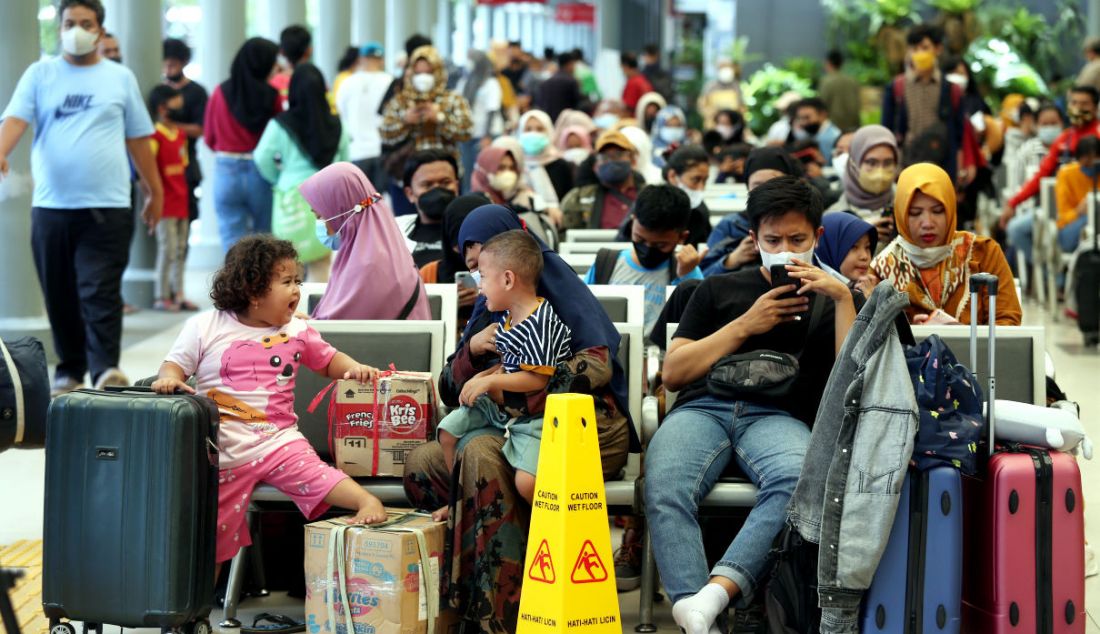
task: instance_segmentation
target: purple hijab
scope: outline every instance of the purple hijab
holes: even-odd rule
[[[360,169],[347,162],[339,162],[324,168],[300,184],[299,189],[305,201],[335,230],[339,231],[341,243],[336,253],[327,290],[314,311],[313,318],[333,320],[344,319],[377,320],[396,319],[415,291],[419,293],[408,319],[421,320],[431,319],[429,302],[418,271],[392,213],[369,180]],[[362,205],[361,211],[343,216],[358,205]]]

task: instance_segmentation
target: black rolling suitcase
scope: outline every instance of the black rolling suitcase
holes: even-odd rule
[[[208,618],[213,603],[218,476],[216,437],[218,410],[211,400],[188,395],[156,395],[147,388],[125,388],[109,391],[78,390],[55,399],[48,412],[44,528],[43,607],[53,634],[72,634],[73,628],[61,618],[85,622],[101,632],[101,626],[150,627],[188,634],[210,634]]]

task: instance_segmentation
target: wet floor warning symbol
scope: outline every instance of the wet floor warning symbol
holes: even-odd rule
[[[552,584],[556,581],[556,577],[548,543],[545,539],[542,541],[536,554],[532,561],[528,574],[529,578],[536,581]]]
[[[600,582],[607,580],[608,576],[607,570],[602,561],[594,545],[590,540],[585,540],[573,569],[571,576],[571,581],[578,584]]]

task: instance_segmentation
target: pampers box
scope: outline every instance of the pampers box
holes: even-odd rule
[[[332,415],[333,449],[337,467],[352,476],[402,476],[407,453],[431,439],[436,420],[436,402],[433,379],[430,373],[406,372],[384,372],[376,383],[361,384],[353,380],[337,380],[332,397]]]
[[[349,525],[342,518],[310,523],[305,528],[306,621],[309,634],[348,634],[346,605],[350,607],[353,634],[427,634],[429,618],[434,617],[433,632],[443,634],[457,631],[458,621],[454,611],[440,609],[447,606],[440,599],[440,576],[446,523],[433,522],[429,516],[405,511],[391,511],[387,522],[373,527]]]

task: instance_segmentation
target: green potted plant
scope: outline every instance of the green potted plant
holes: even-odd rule
[[[815,92],[808,80],[789,70],[777,67],[769,63],[752,75],[744,87],[744,98],[748,112],[746,116],[750,127],[756,135],[764,135],[768,129],[782,115],[775,108],[775,101],[786,92],[793,91],[805,97],[813,96]]]
[[[979,35],[979,21],[976,14],[976,9],[980,0],[929,0],[929,5],[940,12],[935,22],[944,29],[944,42],[946,50],[955,55],[961,55],[966,51],[970,44]]]

